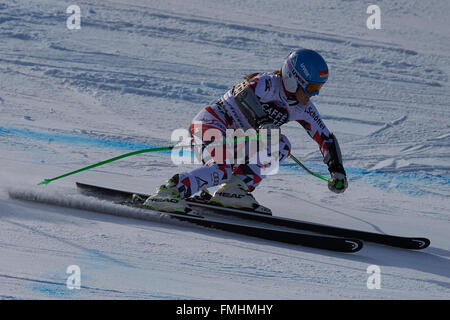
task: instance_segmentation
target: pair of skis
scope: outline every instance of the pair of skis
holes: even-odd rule
[[[389,246],[410,249],[424,249],[430,245],[430,239],[419,237],[403,237],[336,227],[257,213],[247,210],[225,208],[218,205],[209,203],[207,199],[199,197],[186,199],[192,208],[209,211],[222,216],[233,216],[239,219],[231,221],[225,221],[212,217],[173,213],[161,213],[175,219],[206,227],[269,240],[340,252],[356,252],[362,249],[364,241],[372,242]],[[146,199],[148,195],[119,190],[81,183],[77,182],[77,187],[85,194],[131,207],[142,207],[142,202],[133,200],[133,194],[135,199]],[[264,224],[263,226],[248,225],[248,221],[257,221]],[[315,234],[308,234],[303,231],[313,232]]]

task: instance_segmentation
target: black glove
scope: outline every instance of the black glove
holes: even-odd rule
[[[328,169],[331,175],[331,179],[328,183],[328,189],[336,193],[342,193],[347,189],[348,185],[346,174],[345,170],[343,166],[342,161],[341,151],[338,143],[336,138],[333,134],[329,134],[332,139],[331,143],[328,143],[328,149],[329,151],[327,155],[324,159],[324,162],[328,165]]]
[[[270,150],[272,150],[272,146],[277,146],[279,144],[281,135],[281,129],[272,123],[270,122],[267,122],[260,124],[257,130],[259,137],[258,142],[258,146],[259,150],[266,150],[267,154],[271,154]]]
[[[345,174],[340,172],[332,172],[331,175],[331,179],[328,183],[328,187],[330,191],[332,191],[336,193],[342,193],[347,189],[348,185],[347,179]]]

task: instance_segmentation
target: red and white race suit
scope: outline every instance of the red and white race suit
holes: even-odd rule
[[[230,89],[214,104],[207,106],[198,113],[190,124],[190,128],[194,145],[203,145],[203,166],[189,172],[177,174],[172,178],[176,185],[182,197],[188,197],[202,189],[216,186],[225,182],[235,175],[245,182],[248,187],[248,191],[252,191],[265,177],[261,170],[269,164],[260,162],[252,163],[236,164],[225,156],[226,152],[216,152],[217,148],[206,148],[211,141],[205,141],[204,136],[208,129],[219,130],[225,139],[227,129],[241,129],[245,131],[252,128],[249,121],[241,111],[234,98],[232,89]],[[289,121],[296,121],[306,130],[308,134],[319,146],[321,153],[325,157],[329,150],[328,146],[334,140],[314,105],[311,101],[305,106],[300,105],[284,88],[280,75],[273,73],[261,73],[249,80],[247,87],[251,88],[272,122],[278,127]],[[291,151],[290,143],[286,136],[281,134],[279,146],[279,162],[285,160]],[[204,157],[206,152],[210,156]],[[267,152],[266,149],[258,152]],[[220,154],[219,158],[216,154]]]

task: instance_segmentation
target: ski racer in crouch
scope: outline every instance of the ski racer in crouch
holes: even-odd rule
[[[336,193],[343,193],[348,186],[339,146],[336,138],[326,127],[310,98],[318,94],[328,78],[328,67],[322,56],[315,51],[307,49],[297,49],[288,55],[279,71],[247,75],[244,81],[228,91],[214,104],[206,107],[197,114],[191,123],[190,128],[194,143],[206,146],[212,141],[204,141],[202,133],[211,128],[219,130],[225,136],[226,129],[250,129],[277,128],[289,121],[297,121],[318,145],[331,176],[327,188]],[[185,199],[202,190],[221,184],[209,201],[226,207],[251,209],[257,212],[270,214],[270,209],[264,207],[258,203],[251,193],[266,176],[263,173],[264,164],[258,163],[233,164],[226,160],[214,158],[214,150],[211,159],[202,166],[189,172],[175,174],[167,183],[159,187],[156,193],[148,197],[144,203],[148,208],[160,211],[187,213],[192,210]],[[285,135],[279,134],[279,162],[285,160],[290,154],[290,143]]]

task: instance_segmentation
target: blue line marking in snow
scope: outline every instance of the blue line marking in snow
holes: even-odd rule
[[[56,285],[50,285],[46,286],[34,286],[30,289],[33,291],[36,291],[44,294],[48,296],[54,296],[59,297],[76,294],[75,293],[77,292],[74,290],[70,290],[65,287],[60,286]]]
[[[434,188],[441,190],[445,188],[444,192],[448,192],[448,188],[450,185],[450,177],[438,174],[432,174],[421,170],[406,172],[388,172],[381,170],[371,170],[347,167],[346,170],[350,182],[355,180],[362,179],[369,184],[376,187],[387,190],[399,190],[404,193],[411,195],[422,195],[429,192],[429,190]],[[4,135],[49,142],[53,142],[67,144],[76,144],[87,145],[95,147],[128,150],[136,150],[159,147],[161,146],[147,144],[109,139],[90,137],[86,137],[64,134],[39,132],[28,129],[10,128],[0,127],[0,137]],[[281,171],[288,170],[293,170],[299,173],[308,174],[296,164],[292,163],[283,162],[280,167]],[[328,172],[323,164],[305,163],[306,166],[320,174],[328,176]],[[170,155],[172,151],[158,151],[158,153],[166,154]],[[424,185],[428,190],[423,189]]]
[[[356,168],[346,167],[347,175],[349,182],[361,179],[372,186],[386,190],[397,190],[409,195],[416,196],[420,196],[431,192],[435,192],[439,193],[439,190],[445,193],[449,193],[450,181],[450,177],[439,174],[433,174],[421,170],[405,172],[395,172],[379,170],[371,170]],[[330,176],[325,165],[309,163],[304,163],[308,168],[326,177]],[[308,175],[304,170],[294,163],[282,163],[281,168],[298,172],[303,174]]]
[[[114,140],[110,139],[105,139],[90,137],[83,137],[74,135],[49,133],[35,131],[28,129],[24,129],[0,127],[0,136],[7,135],[15,136],[20,138],[31,139],[53,143],[51,142],[70,144],[78,144],[87,145],[95,147],[128,150],[135,150],[159,147],[161,146],[140,143]],[[161,153],[170,153],[170,151],[158,151]]]

